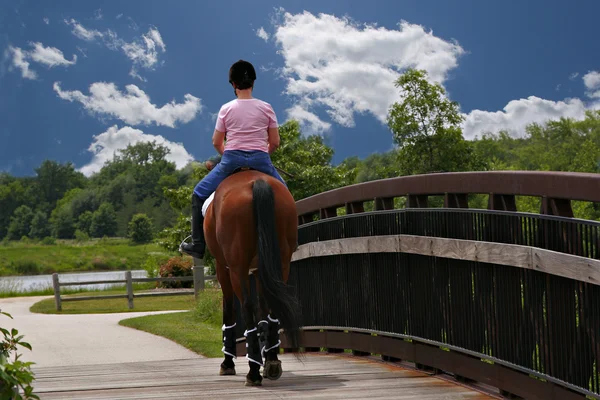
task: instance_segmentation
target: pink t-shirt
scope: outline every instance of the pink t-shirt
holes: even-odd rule
[[[270,104],[261,100],[253,98],[254,99],[235,99],[223,105],[219,111],[216,123],[216,130],[226,133],[226,139],[225,150],[258,150],[268,152],[268,128],[274,128],[278,127],[277,119],[274,111]]]

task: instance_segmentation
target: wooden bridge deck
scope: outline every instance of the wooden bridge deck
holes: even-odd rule
[[[264,380],[261,388],[248,388],[243,385],[248,368],[245,358],[238,358],[237,368],[238,376],[218,377],[219,359],[191,359],[160,362],[141,362],[120,364],[35,368],[36,377],[35,390],[41,399],[77,399],[81,400],[96,399],[192,399],[209,398],[221,400],[228,399],[324,399],[442,399],[446,400],[463,399],[488,399],[495,398],[449,381],[417,371],[372,359],[339,355],[308,355],[302,364],[291,355],[283,355],[282,360],[284,372],[278,381]]]

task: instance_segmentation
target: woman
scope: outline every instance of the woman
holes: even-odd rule
[[[269,154],[273,152],[279,147],[280,141],[277,119],[274,111],[270,104],[252,97],[253,86],[256,79],[255,70],[251,63],[240,59],[230,67],[229,74],[229,82],[233,87],[236,98],[222,106],[218,114],[216,125],[212,140],[215,148],[222,157],[207,176],[196,185],[192,198],[192,243],[183,243],[180,247],[180,251],[197,258],[203,258],[206,246],[204,237],[202,207],[207,198],[215,191],[219,184],[236,169],[242,167],[248,167],[272,176],[286,184],[272,164]]]

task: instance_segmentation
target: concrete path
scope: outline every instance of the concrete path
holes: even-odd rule
[[[22,349],[23,360],[35,362],[37,367],[99,364],[201,358],[203,357],[165,338],[118,325],[119,320],[140,316],[164,313],[166,312],[151,312],[103,314],[61,315],[31,313],[29,309],[33,304],[49,297],[25,297],[0,299],[0,310],[10,313],[14,319],[0,315],[0,326],[6,328],[17,328],[20,334],[25,335],[24,340],[32,345],[33,351]]]

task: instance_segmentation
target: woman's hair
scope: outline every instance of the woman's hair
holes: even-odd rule
[[[231,84],[235,83],[236,88],[240,90],[248,89],[252,87],[256,78],[256,73],[253,65],[249,62],[243,60],[239,60],[232,65],[229,71],[229,81]]]

